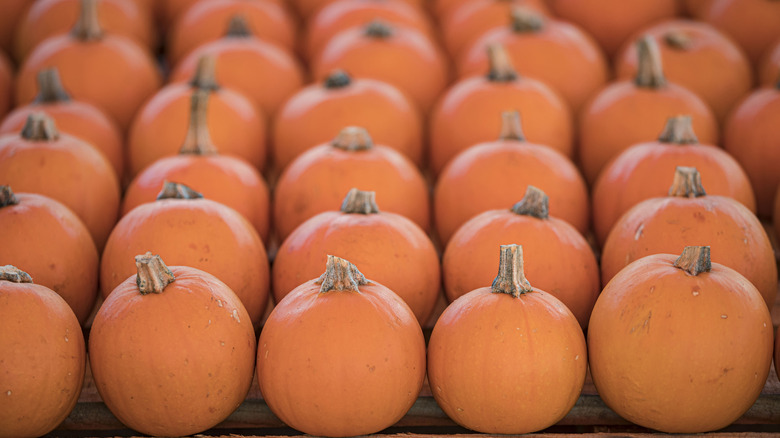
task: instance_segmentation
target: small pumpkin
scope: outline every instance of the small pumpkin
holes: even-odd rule
[[[3,14],[0,15],[0,49],[10,56],[13,52],[14,38],[17,25],[35,1],[32,0],[8,0],[3,3]]]
[[[762,86],[771,86],[775,85],[780,77],[780,37],[772,46],[767,49],[757,68],[758,83]]]
[[[0,50],[0,119],[4,118],[9,112],[13,106],[14,74],[14,69],[11,61],[5,53]]]
[[[403,417],[416,401],[425,377],[425,341],[419,325],[411,310],[394,292],[382,285],[366,279],[352,263],[338,257],[328,256],[325,273],[321,277],[304,282],[275,306],[264,325],[259,337],[257,356],[257,376],[263,398],[273,413],[290,427],[308,434],[335,437],[343,437],[376,433],[394,424]]]
[[[321,9],[339,0],[290,0],[295,9],[303,20],[307,22],[318,13]],[[422,10],[424,4],[424,0],[400,0]]]

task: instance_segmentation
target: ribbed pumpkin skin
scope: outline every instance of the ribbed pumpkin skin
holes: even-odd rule
[[[66,302],[49,288],[36,284],[22,284],[0,281],[0,373],[2,377],[2,396],[0,400],[0,437],[7,438],[34,437],[45,435],[54,429],[70,414],[80,395],[85,375],[86,355],[85,344],[79,322]]]
[[[609,407],[626,419],[639,425],[670,433],[692,433],[716,430],[727,426],[743,414],[757,399],[767,378],[772,358],[773,329],[769,312],[755,287],[735,271],[713,262],[712,271],[694,276],[672,266],[677,256],[666,254],[656,254],[636,261],[625,268],[604,289],[595,306],[588,330],[588,345],[591,372],[599,395]]]

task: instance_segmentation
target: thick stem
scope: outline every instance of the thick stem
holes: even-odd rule
[[[139,292],[143,295],[151,293],[162,293],[165,288],[170,284],[175,281],[175,276],[165,264],[162,260],[159,255],[153,255],[150,251],[143,255],[139,255],[135,257],[135,262],[137,269],[137,277],[136,281]]]
[[[678,166],[676,168],[673,183],[669,190],[668,196],[695,198],[707,195],[701,183],[701,176],[697,169],[693,167]]]
[[[543,16],[534,10],[521,6],[514,6],[511,11],[511,24],[513,32],[518,33],[534,33],[542,31],[545,25],[545,20]]]
[[[344,88],[350,85],[352,81],[350,76],[345,70],[337,69],[330,73],[324,82],[324,87],[328,89],[335,89]]]
[[[502,121],[501,132],[499,138],[501,140],[507,140],[526,141],[522,127],[520,115],[518,111],[504,111],[502,114]]]
[[[690,275],[695,276],[703,272],[709,272],[711,268],[710,246],[686,246],[682,253],[674,262],[674,266],[683,270]]]
[[[637,76],[635,78],[635,83],[638,87],[656,89],[665,86],[667,81],[664,75],[661,58],[657,43],[651,36],[646,35],[637,42],[638,68]]]
[[[14,283],[33,283],[31,276],[27,273],[11,265],[6,265],[4,266],[0,266],[0,281],[8,281]]]
[[[226,37],[235,38],[248,38],[254,36],[244,16],[240,14],[232,15],[229,21],[225,35]]]
[[[170,199],[197,199],[204,198],[202,194],[183,184],[167,181],[165,181],[162,189],[156,198],[157,200]]]
[[[663,41],[670,47],[677,50],[687,50],[691,47],[692,41],[690,36],[680,30],[673,30],[663,35]]]
[[[373,141],[367,130],[361,127],[351,126],[349,127],[343,128],[332,142],[332,146],[347,151],[352,151],[367,150],[373,148]]]
[[[691,116],[687,115],[676,116],[669,117],[663,131],[659,137],[659,141],[664,143],[681,144],[695,144],[699,142],[693,130]]]
[[[355,188],[351,188],[341,205],[340,212],[347,214],[377,214],[379,211],[375,198],[376,191],[362,191]]]
[[[207,116],[208,108],[209,92],[202,90],[196,90],[191,97],[189,124],[186,138],[179,151],[180,154],[186,154],[205,155],[214,154],[218,151],[211,141],[208,125]]]
[[[46,68],[40,71],[37,76],[37,80],[39,91],[34,100],[34,103],[39,104],[64,102],[72,100],[70,96],[66,91],[62,85],[58,70],[55,66],[50,68]]]
[[[71,35],[82,41],[89,41],[101,39],[103,37],[103,33],[98,16],[97,7],[97,0],[81,0],[80,5],[81,9],[77,23],[71,31]]]
[[[506,50],[502,44],[497,43],[491,44],[487,47],[489,66],[489,71],[487,75],[488,80],[495,82],[508,82],[516,80],[518,76],[517,72],[512,64],[511,60]]]
[[[359,292],[359,286],[369,284],[365,277],[353,264],[346,260],[332,255],[327,255],[326,271],[322,275],[316,282],[316,284],[321,284],[320,293],[323,293],[335,290],[338,291],[346,291]]]
[[[56,141],[59,137],[59,133],[54,122],[54,120],[44,113],[40,112],[34,112],[29,115],[21,132],[21,137],[29,141]]]
[[[535,186],[529,185],[522,200],[516,203],[511,209],[512,212],[516,214],[530,216],[540,219],[549,219],[549,197],[541,190]]]
[[[199,58],[195,72],[190,82],[189,82],[191,86],[197,89],[211,92],[220,89],[219,85],[216,80],[216,75],[215,71],[216,67],[216,56],[212,54],[205,54]]]
[[[500,251],[499,270],[497,275],[492,284],[492,292],[509,294],[516,298],[525,293],[533,291],[533,289],[524,275],[523,258],[522,246],[514,244],[509,245],[500,245]]]
[[[0,208],[16,205],[20,202],[13,192],[9,185],[0,185]]]
[[[375,19],[370,22],[365,26],[364,31],[364,35],[369,38],[384,39],[392,37],[394,33],[394,29],[390,24],[383,20]]]

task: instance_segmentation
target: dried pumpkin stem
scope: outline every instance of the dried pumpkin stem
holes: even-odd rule
[[[373,148],[373,141],[367,130],[361,127],[351,126],[349,127],[343,128],[332,142],[332,146],[347,151],[354,151],[367,150]]]
[[[186,138],[179,151],[180,154],[208,155],[217,153],[217,149],[213,144],[210,136],[207,119],[209,92],[202,90],[196,90],[191,97],[189,124]]]
[[[521,6],[514,6],[511,11],[511,21],[512,31],[516,33],[533,33],[542,31],[545,25],[545,21],[543,16],[537,12],[529,8]]]
[[[175,281],[175,276],[165,264],[162,260],[159,255],[153,255],[150,251],[143,255],[139,255],[135,257],[135,262],[137,269],[137,277],[136,281],[139,292],[143,295],[151,293],[162,293],[165,288],[170,284]]]
[[[686,246],[682,253],[674,262],[674,266],[683,270],[690,275],[695,276],[703,272],[709,272],[711,269],[711,265],[710,246]]]
[[[487,75],[488,80],[495,82],[509,82],[517,79],[518,75],[504,46],[498,43],[496,44],[490,44],[487,48],[489,67],[489,71]]]
[[[375,198],[376,191],[362,191],[352,187],[342,203],[340,210],[341,213],[350,214],[377,214],[379,211]]]
[[[44,113],[40,112],[34,112],[29,115],[21,132],[21,137],[29,141],[56,141],[59,137],[59,133],[54,122],[54,120]]]
[[[364,35],[369,38],[384,39],[392,37],[394,33],[394,29],[390,24],[383,20],[375,19],[370,22],[365,26],[364,31]]]
[[[193,87],[197,89],[211,92],[220,89],[219,85],[216,80],[216,56],[212,54],[205,54],[198,59],[197,66],[193,77],[189,83]]]
[[[55,66],[50,68],[46,68],[40,71],[37,76],[37,80],[39,91],[34,100],[34,103],[38,104],[64,102],[72,100],[70,96],[66,91],[62,85],[58,70]]]
[[[202,194],[183,184],[169,181],[165,181],[162,189],[157,196],[156,200],[171,199],[199,199],[204,198]]]
[[[701,182],[701,176],[697,169],[693,167],[678,166],[676,168],[673,183],[669,190],[668,196],[694,198],[705,196],[706,194]]]
[[[71,31],[71,35],[82,41],[89,41],[101,39],[103,36],[103,31],[100,25],[97,8],[97,0],[81,0],[79,17],[77,22]]]
[[[534,291],[524,274],[522,246],[514,244],[510,245],[501,245],[500,250],[499,270],[497,275],[492,284],[492,292],[509,294],[516,298],[525,293]]]
[[[549,197],[540,189],[534,186],[529,185],[522,200],[516,203],[511,209],[512,212],[516,214],[530,216],[540,219],[549,219]]]
[[[693,130],[692,121],[691,117],[689,115],[668,117],[664,130],[659,137],[659,141],[664,143],[681,144],[695,144],[699,142]]]
[[[499,136],[499,140],[508,140],[525,141],[526,139],[522,127],[520,115],[518,111],[504,111],[502,114],[502,121],[501,132]]]
[[[359,286],[369,284],[364,275],[358,270],[356,266],[344,259],[331,255],[327,255],[326,270],[322,275],[315,283],[321,284],[320,293],[332,291],[346,291],[359,292]]]
[[[670,47],[679,50],[686,50],[690,49],[692,42],[691,36],[680,30],[674,30],[666,33],[663,37],[663,41]]]
[[[14,283],[33,283],[31,276],[27,273],[11,265],[6,265],[4,266],[0,266],[0,281],[8,281]]]
[[[226,37],[235,38],[248,38],[254,36],[245,17],[241,14],[235,14],[230,18],[225,35]]]
[[[337,69],[330,73],[324,82],[324,87],[328,89],[335,89],[344,88],[350,85],[352,81],[350,76],[345,70]]]
[[[19,204],[19,200],[17,198],[9,185],[0,185],[0,208],[11,206]]]
[[[665,86],[667,82],[664,75],[660,53],[656,42],[651,36],[646,35],[637,42],[638,70],[635,80],[635,83],[638,87],[656,89]]]

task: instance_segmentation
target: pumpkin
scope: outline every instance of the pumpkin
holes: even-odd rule
[[[339,0],[290,0],[295,9],[303,20],[307,22],[321,10],[321,9]],[[422,9],[425,0],[399,0],[409,4],[417,8]]]
[[[375,145],[369,133],[361,127],[348,127],[343,129],[332,142],[321,144],[303,153],[287,166],[276,181],[273,204],[273,221],[277,235],[281,242],[298,226],[311,217],[319,213],[330,210],[342,200],[345,193],[353,187],[376,192],[376,196],[383,200],[383,207],[386,211],[400,214],[410,219],[427,232],[430,226],[429,188],[423,176],[411,161],[398,152],[384,145]]]
[[[780,157],[780,101],[780,77],[775,86],[756,89],[736,105],[724,124],[723,146],[741,165],[745,169],[756,195],[758,215],[762,217],[771,216],[773,203],[780,179],[780,175],[775,164]]]
[[[771,243],[761,223],[756,216],[740,203],[728,197],[706,194],[702,185],[701,176],[695,168],[678,167],[668,196],[648,199],[637,204],[625,213],[615,224],[608,236],[601,255],[602,284],[606,285],[619,271],[631,262],[647,255],[678,252],[681,246],[708,244],[712,249],[713,261],[728,266],[746,277],[759,290],[770,310],[773,306],[777,292],[778,276],[774,254]]]
[[[598,264],[592,249],[586,239],[570,224],[560,219],[549,215],[549,198],[544,192],[529,184],[523,198],[508,209],[489,210],[475,216],[462,225],[447,243],[442,259],[442,272],[446,297],[451,302],[473,290],[489,283],[495,274],[495,263],[489,261],[496,247],[511,241],[522,245],[525,259],[525,274],[542,290],[548,291],[570,309],[583,329],[587,328],[590,313],[601,289]]]
[[[645,36],[637,42],[639,65],[636,77],[632,80],[626,79],[613,81],[591,98],[579,114],[579,158],[584,175],[589,182],[593,183],[605,165],[622,151],[636,143],[653,140],[657,136],[658,126],[662,126],[671,115],[686,114],[691,116],[693,127],[703,144],[718,144],[718,124],[710,107],[698,96],[688,89],[666,80],[657,44],[651,36]]]
[[[0,125],[0,133],[16,133],[20,132],[32,112],[45,112],[56,124],[59,129],[66,133],[82,139],[100,151],[110,162],[119,181],[124,181],[124,142],[123,135],[115,121],[97,107],[86,102],[72,99],[62,85],[57,68],[53,67],[41,70],[37,75],[38,93],[35,99],[29,104],[17,107],[5,117]]]
[[[292,53],[272,43],[264,41],[253,35],[245,19],[240,15],[235,15],[230,20],[224,37],[201,45],[194,49],[175,66],[170,76],[170,82],[180,82],[187,81],[193,76],[200,58],[204,55],[212,55],[217,58],[216,81],[220,84],[240,92],[252,100],[259,109],[268,117],[272,117],[283,102],[303,86],[304,75],[302,66]]]
[[[439,256],[429,237],[419,226],[404,216],[380,210],[375,199],[375,192],[363,191],[353,188],[347,194],[339,210],[324,212],[312,217],[295,229],[282,243],[276,253],[272,267],[274,300],[278,303],[294,288],[318,275],[329,254],[334,254],[360,264],[362,272],[377,282],[391,289],[409,305],[420,325],[424,325],[430,317],[439,296],[440,280]]]
[[[89,336],[90,363],[96,388],[108,408],[124,425],[145,434],[161,436],[183,436],[197,433],[215,426],[229,416],[246,397],[252,381],[256,343],[250,318],[239,299],[228,286],[209,273],[188,266],[172,266],[168,268],[159,256],[147,254],[135,257],[136,273],[120,283],[106,299],[96,314]]]
[[[425,376],[425,340],[415,316],[402,299],[385,286],[366,279],[354,265],[338,257],[328,256],[325,273],[321,277],[307,281],[289,293],[271,312],[260,333],[257,355],[257,377],[263,398],[273,413],[289,426],[307,434],[335,437],[343,437],[376,433],[394,424],[403,417],[417,399]]]
[[[385,81],[397,87],[407,93],[424,113],[428,112],[448,84],[450,72],[447,60],[442,50],[426,35],[412,28],[393,25],[378,18],[365,25],[360,25],[343,30],[333,37],[311,61],[311,69],[314,79],[321,80],[335,69],[342,69],[357,77],[365,77]]]
[[[565,156],[546,145],[526,140],[520,122],[520,115],[515,111],[506,111],[500,119],[503,125],[498,140],[475,144],[456,155],[438,176],[433,193],[433,204],[435,227],[441,242],[444,246],[457,229],[472,217],[487,210],[504,208],[518,201],[524,194],[528,185],[534,185],[547,193],[552,200],[551,214],[570,223],[581,233],[586,233],[589,227],[590,206],[588,193],[585,181],[575,165]]]
[[[0,267],[0,332],[4,333],[0,338],[0,373],[3,377],[1,386],[0,409],[0,438],[36,437],[45,435],[53,430],[70,414],[80,396],[85,375],[86,359],[85,343],[78,320],[68,305],[61,297],[45,286],[34,284],[29,274],[10,265]]]
[[[460,80],[450,87],[437,103],[430,116],[429,129],[429,167],[437,176],[449,161],[461,151],[477,143],[494,140],[501,127],[501,112],[515,110],[523,114],[525,128],[529,141],[550,146],[568,157],[573,156],[573,122],[570,108],[557,92],[542,82],[529,77],[519,75],[512,64],[510,57],[502,45],[492,45],[488,47],[490,70],[483,76],[474,76]]]
[[[588,331],[588,346],[592,378],[599,395],[609,407],[625,419],[641,426],[671,433],[696,433],[716,430],[728,426],[752,406],[764,387],[772,361],[773,329],[770,314],[759,292],[746,278],[729,268],[710,260],[709,247],[687,246],[679,257],[671,254],[657,254],[639,259],[624,268],[603,290],[593,310]]]
[[[0,136],[0,184],[9,185],[19,192],[37,193],[55,199],[68,207],[83,221],[100,251],[117,219],[120,197],[120,187],[111,165],[104,156],[92,146],[77,138],[66,134],[60,134],[51,118],[42,113],[34,113],[29,116],[20,134]]]
[[[61,203],[45,196],[29,193],[14,193],[10,186],[2,185],[0,189],[0,229],[4,230],[3,244],[0,248],[0,260],[18,267],[34,277],[37,284],[47,287],[61,296],[70,307],[80,323],[85,324],[94,306],[98,289],[98,273],[99,259],[97,250],[89,232],[82,222],[71,210]]]
[[[773,45],[766,50],[757,68],[758,83],[762,86],[771,86],[775,85],[780,77],[780,38]]]
[[[692,20],[670,19],[655,24],[643,30],[630,40],[616,56],[615,69],[617,78],[629,78],[634,77],[638,68],[638,60],[635,40],[648,35],[656,40],[663,63],[665,76],[671,81],[692,91],[709,104],[719,122],[723,121],[734,104],[751,90],[753,80],[751,64],[740,47],[727,36],[710,25]]]
[[[592,94],[602,88],[607,83],[610,73],[607,61],[596,42],[586,33],[574,25],[564,21],[546,18],[543,14],[524,7],[514,7],[502,24],[479,35],[467,45],[456,59],[459,77],[466,77],[486,71],[489,64],[486,48],[492,44],[501,44],[513,59],[522,60],[517,69],[520,74],[542,81],[561,94],[575,115]],[[576,80],[572,79],[576,71]]]
[[[376,142],[398,150],[417,165],[422,166],[424,155],[423,120],[416,104],[397,88],[386,82],[368,78],[354,78],[344,70],[334,70],[323,80],[303,88],[286,101],[273,120],[272,130],[273,136],[272,147],[274,166],[281,171],[296,157],[305,151],[335,137],[344,126],[361,126],[368,130]]]
[[[81,11],[79,20],[70,33],[51,37],[40,43],[30,54],[21,66],[17,76],[16,100],[19,104],[32,101],[36,94],[36,77],[39,71],[46,68],[57,67],[65,87],[75,99],[87,101],[99,107],[116,120],[122,130],[126,130],[137,110],[146,99],[154,93],[161,83],[160,72],[149,52],[128,38],[102,31],[98,17],[96,0],[81,0]]]
[[[474,289],[449,305],[439,318],[432,332],[428,348],[428,378],[432,393],[438,404],[451,419],[462,426],[482,433],[499,434],[520,434],[542,430],[558,422],[571,410],[578,398],[584,383],[587,366],[587,353],[585,339],[576,318],[563,303],[543,290],[532,287],[524,275],[522,245],[501,245],[498,274],[492,284]]]
[[[12,108],[13,104],[14,74],[14,69],[10,60],[5,53],[0,50],[0,119],[6,116]]]
[[[600,174],[593,187],[593,230],[599,244],[603,245],[611,228],[621,215],[634,205],[646,199],[664,196],[668,193],[669,185],[663,176],[672,175],[677,166],[695,167],[706,181],[709,194],[732,197],[744,205],[752,212],[756,211],[755,196],[748,176],[737,161],[722,149],[714,145],[700,144],[693,130],[690,116],[675,116],[668,119],[662,132],[656,141],[638,143],[623,151],[608,164]]]
[[[100,274],[101,295],[106,298],[119,284],[132,275],[134,268],[132,255],[142,253],[144,248],[153,251],[176,265],[188,266],[208,272],[227,284],[240,299],[247,311],[253,325],[258,327],[268,302],[270,270],[266,251],[261,239],[250,223],[235,210],[215,201],[203,198],[201,194],[183,185],[169,182],[163,187],[156,201],[140,205],[121,218],[110,235],[101,259]]]
[[[11,55],[13,51],[15,33],[19,23],[27,12],[29,8],[33,5],[34,0],[7,0],[3,2],[3,14],[0,14],[0,49],[6,54]]]
[[[192,93],[190,121],[187,135],[178,155],[161,158],[151,164],[138,174],[128,186],[122,204],[122,216],[141,204],[154,201],[165,181],[175,181],[188,186],[203,194],[207,198],[225,204],[243,215],[253,226],[263,241],[268,242],[270,223],[270,195],[268,186],[263,177],[255,167],[239,157],[219,154],[218,149],[211,140],[207,118],[210,95],[207,91],[199,90]]]
[[[434,15],[440,18],[442,24],[449,21],[451,17],[465,13],[460,10],[469,10],[473,7],[479,10],[487,5],[483,4],[478,6],[473,4],[485,3],[481,0],[431,0],[429,8]],[[524,5],[542,11],[549,11],[549,0],[509,0],[513,3]]]

